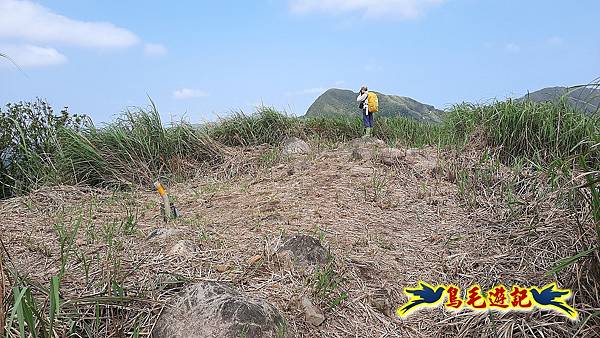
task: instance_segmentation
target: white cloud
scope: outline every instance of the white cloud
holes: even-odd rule
[[[67,63],[67,58],[55,49],[47,47],[42,47],[26,44],[22,45],[0,45],[0,50],[9,57],[20,67],[26,68],[56,65]]]
[[[505,50],[511,53],[516,53],[520,52],[521,48],[520,46],[516,44],[511,42],[512,43],[507,43],[505,46]]]
[[[204,91],[198,89],[182,88],[182,89],[175,90],[172,94],[174,98],[180,100],[194,98],[204,97],[208,96],[208,93]]]
[[[167,54],[168,50],[167,49],[164,45],[160,44],[150,43],[146,43],[144,46],[144,54],[148,56],[162,56],[166,54]]]
[[[387,16],[405,19],[415,18],[422,14],[429,8],[442,4],[445,0],[289,0],[289,5],[292,12],[304,14],[314,12],[319,12],[331,14],[337,14],[347,12],[358,12],[362,13],[367,17],[378,17]]]
[[[101,48],[121,48],[131,46],[139,42],[139,38],[132,32],[108,22],[91,22],[75,20],[55,13],[45,7],[30,1],[0,0],[0,37],[23,39],[27,41],[42,42],[57,42],[86,47]]]

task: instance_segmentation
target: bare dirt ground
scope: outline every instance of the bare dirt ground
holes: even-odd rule
[[[589,232],[558,211],[538,206],[535,223],[525,217],[510,224],[494,218],[499,213],[494,206],[467,208],[458,196],[457,185],[450,181],[436,150],[427,149],[390,167],[373,160],[351,160],[352,145],[341,145],[331,148],[313,150],[310,154],[281,159],[276,163],[229,178],[218,175],[200,175],[195,180],[174,184],[168,188],[183,216],[165,226],[160,215],[158,194],[151,191],[116,192],[82,188],[63,187],[42,189],[27,196],[0,202],[0,233],[9,255],[4,264],[41,287],[47,287],[51,276],[59,274],[64,261],[65,273],[61,283],[64,313],[78,319],[80,335],[130,336],[134,331],[148,335],[165,302],[184,284],[202,280],[230,281],[239,289],[274,304],[287,319],[289,336],[308,337],[463,337],[488,336],[511,337],[595,336],[600,329],[594,319],[582,325],[550,312],[494,314],[452,313],[437,309],[422,310],[405,319],[396,318],[393,311],[407,300],[401,288],[415,285],[421,279],[435,285],[451,283],[465,288],[477,282],[487,289],[499,283],[529,286],[557,280],[544,274],[556,259],[573,253],[571,243],[586,241]],[[320,294],[315,294],[314,277],[279,264],[273,254],[286,237],[295,234],[311,234],[330,249],[334,260],[332,277],[339,282]],[[574,287],[576,308],[584,315],[598,310],[598,304],[590,304],[590,292],[578,271],[570,271],[559,283]],[[319,328],[307,324],[298,303],[302,294],[309,297],[325,311],[326,320]],[[122,304],[105,299],[99,310],[92,305],[107,294],[127,297],[132,301]],[[154,229],[166,227],[177,231],[147,239]],[[572,238],[567,241],[548,241],[548,235]],[[71,242],[67,235],[78,225],[78,229]],[[247,261],[256,254],[263,258],[255,263]],[[337,306],[331,305],[343,295],[348,296]]]

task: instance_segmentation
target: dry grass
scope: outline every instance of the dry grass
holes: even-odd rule
[[[37,190],[29,195],[0,202],[0,212],[4,217],[0,229],[11,259],[4,264],[12,284],[17,274],[31,283],[37,296],[43,298],[51,276],[61,273],[60,231],[81,224],[72,242],[61,284],[61,330],[66,330],[67,318],[73,319],[80,336],[113,336],[148,335],[164,304],[184,284],[202,280],[229,281],[248,293],[266,299],[280,309],[288,321],[288,332],[295,337],[366,337],[561,337],[565,336],[592,337],[600,328],[597,318],[581,324],[547,312],[476,315],[467,312],[456,315],[438,309],[423,311],[403,320],[385,315],[376,299],[387,298],[394,309],[407,301],[401,289],[423,279],[431,283],[453,283],[463,288],[478,282],[486,289],[498,283],[532,285],[558,280],[561,286],[575,289],[575,307],[583,318],[600,309],[598,283],[588,265],[599,260],[597,256],[554,277],[544,276],[556,260],[569,255],[595,241],[593,226],[587,218],[575,217],[567,208],[552,204],[561,198],[548,191],[547,195],[525,196],[530,189],[523,189],[518,207],[503,207],[500,186],[516,177],[508,168],[500,167],[483,189],[469,196],[458,194],[456,173],[439,170],[432,176],[426,165],[439,157],[435,149],[424,150],[425,164],[404,162],[393,169],[370,161],[349,162],[351,149],[343,145],[325,148],[304,157],[281,158],[276,154],[264,155],[268,148],[233,149],[219,172],[170,187],[183,216],[167,225],[179,232],[167,238],[145,239],[154,230],[163,226],[157,196],[151,191],[117,192],[68,187]],[[298,233],[312,234],[329,247],[334,258],[333,270],[341,283],[325,297],[316,297],[312,283],[314,277],[280,264],[272,255],[286,236]],[[297,303],[301,295],[309,295],[326,312],[327,320],[318,329],[307,324]],[[479,155],[475,152],[439,160],[443,168],[474,167]],[[341,293],[349,297],[331,310],[328,305]],[[259,253],[265,258],[257,264],[249,265],[246,260]],[[522,184],[537,184],[539,177],[529,177]],[[173,248],[184,243],[189,250],[173,252]],[[19,335],[13,327],[8,336]],[[224,266],[229,267],[224,273],[216,270]],[[264,166],[276,159],[280,164]]]

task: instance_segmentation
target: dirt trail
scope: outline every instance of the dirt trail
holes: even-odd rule
[[[163,226],[158,213],[158,198],[154,193],[142,191],[113,194],[100,190],[85,191],[65,188],[56,196],[48,189],[23,198],[0,202],[0,210],[5,217],[0,228],[16,268],[43,283],[60,269],[60,252],[57,237],[52,225],[61,219],[64,224],[73,223],[81,209],[86,220],[75,242],[80,252],[103,257],[108,251],[120,256],[118,275],[123,277],[123,287],[132,290],[144,290],[144,296],[161,302],[172,295],[164,285],[164,280],[231,280],[236,286],[277,306],[289,322],[289,332],[300,337],[369,337],[466,336],[487,335],[477,325],[486,325],[487,316],[453,315],[438,309],[422,311],[403,321],[393,316],[393,311],[407,300],[401,289],[423,280],[433,283],[452,283],[465,287],[476,282],[488,287],[499,281],[507,283],[541,278],[539,273],[530,271],[531,264],[514,257],[516,247],[507,247],[510,229],[504,229],[481,219],[460,206],[455,185],[439,175],[433,175],[430,167],[403,161],[393,168],[370,160],[351,161],[352,146],[342,145],[334,149],[325,149],[283,160],[279,164],[228,180],[206,177],[172,186],[170,190],[184,216],[168,225],[181,231],[170,239],[146,241],[146,237],[152,230]],[[279,265],[271,256],[284,237],[298,233],[309,234],[322,239],[323,244],[330,249],[335,261],[334,269],[341,280],[333,295],[344,291],[349,297],[332,311],[326,307],[329,300],[311,295],[310,278]],[[93,232],[102,233],[103,225],[126,217],[128,210],[136,210],[138,231],[121,235],[119,249],[114,249]],[[82,281],[83,262],[71,259],[61,288],[74,296],[98,291],[100,286]],[[302,294],[310,295],[325,311],[327,319],[319,328],[305,323],[297,302]],[[161,306],[141,303],[129,310],[147,314],[141,333],[148,333]],[[188,240],[200,249],[191,255],[174,254],[171,249],[180,240]],[[519,320],[498,322],[497,330],[506,335],[521,331],[513,326],[522,324]],[[420,158],[438,167],[436,150],[427,149]],[[111,267],[92,264],[89,279],[94,280]],[[265,257],[261,264],[249,265],[246,260],[257,253]],[[228,267],[224,273],[217,270],[224,266]]]

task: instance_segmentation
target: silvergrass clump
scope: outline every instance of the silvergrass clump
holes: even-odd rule
[[[149,184],[157,177],[190,176],[204,164],[213,164],[222,161],[224,155],[222,148],[202,131],[185,122],[174,124],[169,127],[164,127],[154,103],[149,110],[141,109],[127,111],[116,121],[103,128],[98,128],[92,125],[82,131],[62,130],[60,137],[63,166],[66,178],[71,178],[71,183],[85,183],[93,185],[111,185],[126,186],[134,184]]]
[[[345,142],[361,136],[363,133],[363,128],[361,120],[357,113],[357,116],[337,115],[310,117],[301,119],[304,134],[310,137],[334,142]]]
[[[215,124],[205,127],[207,134],[213,139],[227,146],[245,146],[265,144],[276,145],[280,143],[286,135],[294,134],[294,129],[298,124],[298,120],[281,113],[272,108],[263,106],[257,108],[257,112],[252,115],[248,115],[240,111],[225,119],[221,120]]]
[[[565,101],[539,103],[528,101],[518,101],[509,100],[489,105],[478,106],[469,104],[456,105],[446,119],[446,126],[456,135],[457,140],[468,141],[469,137],[479,128],[484,139],[488,146],[501,147],[503,159],[509,162],[525,157],[539,163],[546,163],[559,159],[565,159],[573,155],[587,156],[588,163],[600,163],[600,150],[590,147],[600,140],[600,116],[583,114],[567,105]]]

